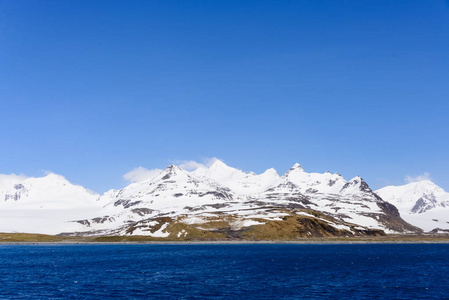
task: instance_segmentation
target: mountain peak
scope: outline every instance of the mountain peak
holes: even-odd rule
[[[284,178],[285,176],[287,177],[292,174],[305,174],[305,172],[301,165],[299,163],[295,163],[283,176]]]
[[[370,193],[372,192],[372,191],[368,184],[358,175],[357,175],[346,183],[340,191],[341,192],[349,193],[353,193],[359,191]]]
[[[362,178],[358,175],[354,177],[347,182],[353,185],[366,184],[366,183],[363,178]]]
[[[413,182],[412,182],[407,185],[413,186],[411,185],[418,186],[423,188],[436,189],[441,189],[440,187],[431,181],[429,180],[421,180],[423,181]]]
[[[183,174],[186,172],[177,166],[172,164],[170,164],[167,168],[162,171],[157,177],[161,177],[164,180],[170,179],[170,178],[179,174]]]
[[[215,159],[211,165],[210,164],[209,169],[217,169],[232,168],[230,167],[220,160],[219,159]]]
[[[447,212],[439,210],[446,208],[449,208],[449,193],[434,183],[428,180],[423,180],[423,181],[407,183],[407,184],[399,186],[387,186],[376,191],[376,192],[380,197],[396,206],[402,210],[405,216],[411,220],[418,220],[413,217],[414,213],[418,215],[425,213],[429,216],[434,216],[430,218],[431,222],[427,224],[426,230],[431,230],[436,226],[436,222],[444,222],[437,225],[440,226],[448,226],[447,218],[442,216],[447,216]],[[425,219],[420,219],[420,222]]]
[[[277,172],[274,168],[269,168],[271,169],[267,169],[264,173],[261,174],[271,174],[279,176]]]
[[[289,172],[292,171],[296,170],[300,171],[304,171],[304,170],[300,164],[299,163],[295,163],[289,170]]]
[[[51,172],[47,174],[45,174],[47,175],[41,178],[45,178],[53,180],[64,180],[65,182],[66,178],[64,176]]]
[[[382,193],[388,190],[388,193],[403,194],[417,195],[432,194],[449,194],[436,184],[429,180],[425,180],[417,182],[411,182],[404,185],[398,186],[388,186],[377,190]]]
[[[232,180],[241,179],[248,175],[242,171],[228,166],[220,160],[216,159],[211,163],[208,168],[202,167],[197,169],[190,174],[192,174],[197,177],[203,177],[210,178],[216,181],[221,182],[226,182]]]
[[[175,172],[184,171],[179,167],[175,165],[171,164],[163,171],[171,172]]]

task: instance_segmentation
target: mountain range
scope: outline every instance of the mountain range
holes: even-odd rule
[[[0,232],[20,232],[54,234],[77,236],[143,235],[159,239],[203,239],[294,240],[299,238],[341,236],[355,236],[395,234],[417,234],[430,231],[435,232],[449,230],[449,193],[429,181],[416,182],[401,186],[389,186],[374,192],[359,175],[347,181],[339,173],[308,173],[298,163],[281,176],[272,168],[260,174],[246,172],[230,167],[216,159],[209,167],[202,166],[190,172],[171,164],[156,176],[131,184],[120,190],[111,190],[100,196],[82,187],[72,184],[61,175],[51,174],[38,178],[26,178],[14,175],[0,175]]]

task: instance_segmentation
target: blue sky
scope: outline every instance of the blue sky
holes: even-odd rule
[[[389,184],[403,184],[406,176],[422,176],[426,171],[434,182],[449,191],[449,117],[449,3],[445,1],[139,1],[0,1],[0,95],[1,123],[0,172],[41,176],[45,169],[61,174],[71,181],[99,192],[124,186],[123,175],[136,167],[163,168],[172,162],[218,157],[231,166],[247,171],[261,172],[273,166],[282,174],[296,162],[312,172],[338,172],[348,179],[360,174],[374,189]]]

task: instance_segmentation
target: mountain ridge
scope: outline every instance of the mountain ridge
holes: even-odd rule
[[[78,220],[81,225],[89,224],[88,228],[80,228],[78,234],[88,234],[89,230],[95,234],[147,234],[154,237],[169,236],[171,227],[189,225],[189,234],[198,229],[203,230],[205,225],[209,226],[208,232],[223,233],[234,235],[243,229],[250,231],[257,227],[273,226],[273,222],[283,222],[293,218],[298,222],[293,230],[300,236],[299,228],[315,225],[323,229],[319,233],[311,227],[305,234],[344,234],[349,235],[373,232],[378,229],[377,233],[385,231],[389,233],[406,232],[419,232],[419,230],[403,221],[395,208],[378,197],[358,175],[348,182],[339,174],[308,173],[297,163],[281,177],[273,170],[260,174],[248,173],[230,167],[219,161],[215,161],[209,169],[203,167],[191,172],[186,171],[171,165],[149,181],[133,184],[135,191],[127,194],[129,188],[125,188],[109,202],[122,207],[121,213],[113,217],[105,216],[100,220],[107,220],[106,224],[93,224],[88,220]],[[271,175],[268,189],[256,184],[249,184],[251,180],[263,174]],[[239,192],[235,187],[243,184],[250,185],[252,193]],[[110,229],[108,222],[116,222],[114,229]],[[158,194],[147,186],[157,186]]]
[[[359,175],[347,181],[339,173],[307,173],[297,162],[282,177],[272,168],[260,174],[242,171],[228,166],[216,159],[209,167],[202,166],[190,172],[172,164],[155,176],[133,183],[120,190],[111,190],[101,195],[91,195],[86,189],[83,196],[91,206],[90,213],[71,215],[58,225],[59,233],[67,235],[145,235],[163,238],[234,239],[293,239],[301,237],[324,236],[377,235],[388,233],[419,233],[423,231],[401,219],[402,211],[375,193]],[[6,192],[0,176],[0,197],[13,194]],[[4,226],[6,221],[0,221],[0,232],[12,226]],[[79,204],[76,199],[70,197],[71,205]],[[0,208],[0,213],[6,209],[4,203]],[[71,187],[68,181],[62,184]],[[12,203],[9,197],[6,202]]]

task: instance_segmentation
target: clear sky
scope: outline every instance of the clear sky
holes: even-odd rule
[[[281,174],[298,161],[308,172],[340,172],[347,180],[359,174],[375,189],[391,184],[403,184],[406,176],[429,176],[444,189],[449,190],[449,3],[445,1],[363,1],[299,1],[31,1],[0,0],[0,172],[41,176],[46,169],[63,175],[69,180],[98,192],[125,186],[124,174],[137,167],[163,168],[172,162],[218,157],[230,166],[247,171],[261,172],[273,166]]]

